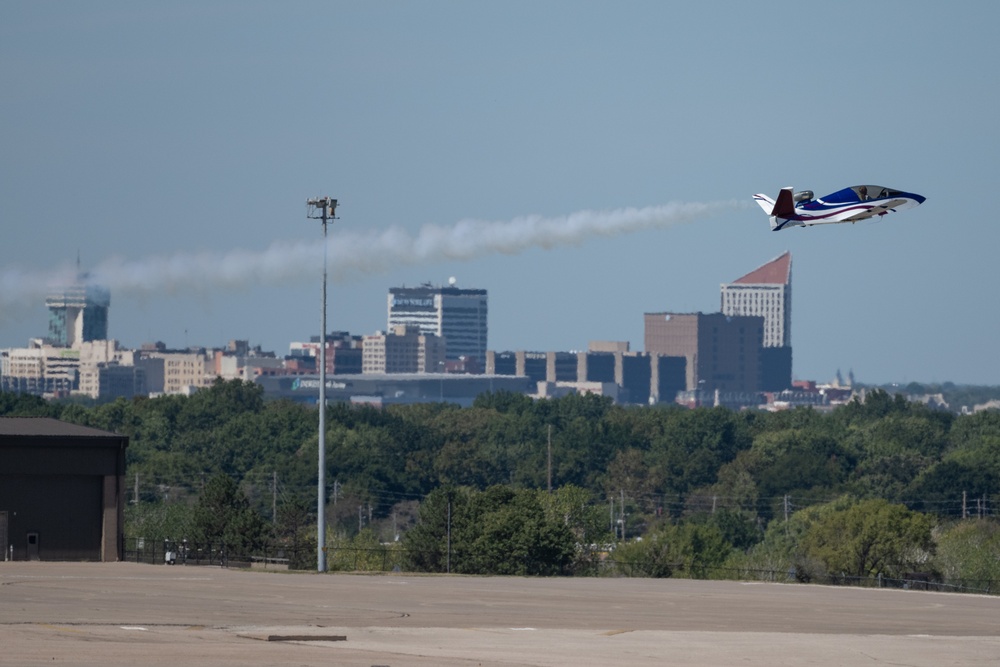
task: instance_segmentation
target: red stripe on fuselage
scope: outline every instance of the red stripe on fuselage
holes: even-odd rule
[[[814,220],[820,220],[835,216],[839,214],[856,210],[863,211],[870,210],[877,207],[874,205],[863,205],[837,209],[823,215],[811,215],[807,216],[796,213],[794,217],[779,216],[788,219],[801,221]]]

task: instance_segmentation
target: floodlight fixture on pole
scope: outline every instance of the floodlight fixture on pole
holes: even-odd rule
[[[323,573],[326,569],[325,493],[326,407],[327,327],[326,321],[327,299],[327,223],[336,219],[335,213],[338,200],[326,197],[307,200],[307,218],[321,220],[323,233],[323,267],[321,320],[319,386],[318,410],[319,415],[317,504],[317,571]]]

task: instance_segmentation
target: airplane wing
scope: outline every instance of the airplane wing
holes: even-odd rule
[[[855,215],[844,219],[844,222],[855,222],[878,216],[884,215],[890,212],[894,212],[896,207],[906,202],[904,199],[893,199],[872,207]]]
[[[884,213],[884,211],[879,211],[880,207],[873,207],[873,208],[862,211],[852,216],[843,219],[842,222],[855,222],[868,219]]]

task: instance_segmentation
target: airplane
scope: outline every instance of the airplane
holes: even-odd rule
[[[821,198],[814,198],[812,190],[794,192],[792,187],[782,188],[776,201],[762,194],[755,194],[754,199],[769,216],[771,231],[800,226],[806,227],[821,224],[855,222],[915,207],[925,201],[924,196],[875,185],[861,185],[846,188]]]

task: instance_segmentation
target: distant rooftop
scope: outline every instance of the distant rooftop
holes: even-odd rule
[[[731,284],[789,284],[791,272],[791,254],[787,250],[785,253],[736,280]]]

